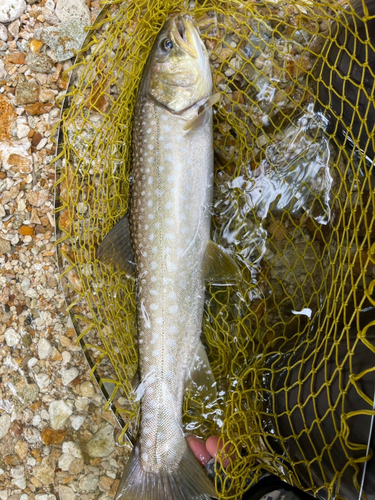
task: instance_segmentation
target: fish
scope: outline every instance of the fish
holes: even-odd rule
[[[212,95],[212,76],[207,51],[191,18],[182,13],[172,15],[161,29],[148,57],[138,92],[133,123],[133,140],[132,179],[129,213],[114,226],[99,246],[99,257],[104,264],[114,266],[135,277],[139,358],[140,425],[137,441],[127,464],[117,492],[116,500],[179,500],[216,498],[215,488],[189,448],[182,426],[183,400],[186,389],[193,382],[207,389],[215,399],[216,383],[201,337],[206,280],[238,279],[239,271],[234,259],[221,247],[210,239],[210,227],[214,177],[213,124],[213,106],[218,100],[218,95]]]

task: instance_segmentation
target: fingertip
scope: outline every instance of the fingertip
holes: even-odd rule
[[[187,439],[188,444],[194,455],[200,463],[204,466],[206,466],[210,459],[212,458],[206,447],[204,442],[194,436],[188,436]]]
[[[215,457],[217,454],[217,449],[219,438],[216,436],[210,436],[206,441],[206,448],[212,457]]]

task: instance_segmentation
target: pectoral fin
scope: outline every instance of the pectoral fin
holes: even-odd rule
[[[134,256],[131,243],[129,221],[127,216],[125,216],[114,226],[101,243],[98,249],[98,258],[105,265],[114,267],[125,272],[129,276],[133,276],[135,269]]]
[[[228,255],[225,250],[211,240],[208,240],[203,263],[203,276],[207,281],[218,280],[231,280],[235,279],[237,280],[241,279],[240,271],[237,265],[230,255]]]
[[[215,93],[217,94],[212,95],[199,106],[197,115],[187,122],[183,128],[183,130],[188,131],[196,129],[204,123],[207,117],[206,111],[209,109],[220,100],[220,93]]]
[[[205,398],[207,398],[211,401],[215,401],[217,392],[217,386],[215,378],[212,372],[210,364],[204,347],[202,343],[200,343],[195,353],[189,370],[187,376],[186,390],[195,393],[197,392]]]

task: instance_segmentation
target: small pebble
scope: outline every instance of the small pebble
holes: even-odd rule
[[[45,359],[51,355],[53,351],[53,347],[50,342],[46,339],[45,338],[41,338],[38,343],[38,355],[40,359]]]
[[[106,425],[95,434],[91,440],[87,443],[86,447],[88,454],[92,457],[103,457],[107,456],[113,452],[115,443],[114,436],[114,428],[110,425]]]
[[[61,400],[59,401],[54,401],[50,404],[49,411],[50,421],[52,429],[59,430],[63,428],[73,411],[70,406],[66,403]]]
[[[79,374],[79,372],[77,368],[73,367],[70,368],[65,370],[62,370],[62,382],[64,386],[66,386],[70,384]]]
[[[21,16],[26,8],[26,4],[25,0],[0,0],[0,23],[6,22],[4,23],[13,21]]]
[[[11,424],[11,417],[7,414],[5,413],[0,416],[0,439],[4,437],[7,434]]]
[[[6,344],[10,347],[13,347],[17,345],[20,340],[21,337],[20,334],[15,331],[16,330],[12,328],[8,328],[5,332],[4,336]]]

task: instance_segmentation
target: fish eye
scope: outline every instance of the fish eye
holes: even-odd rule
[[[173,47],[173,43],[171,39],[167,38],[166,38],[162,41],[161,45],[164,51],[170,52],[171,51]]]

